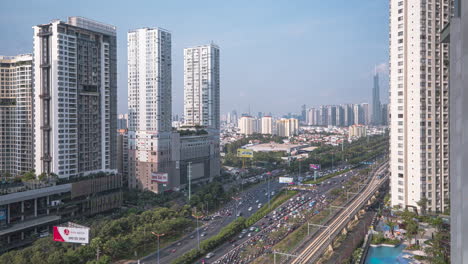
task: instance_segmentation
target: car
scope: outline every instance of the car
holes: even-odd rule
[[[254,231],[256,227],[252,226],[253,227],[250,227],[249,231]]]
[[[259,199],[258,201],[257,199],[255,203],[259,203]]]
[[[261,208],[262,204],[260,202],[258,205],[258,208]]]
[[[206,233],[204,232],[199,236],[203,237],[206,236]]]
[[[213,254],[215,253],[211,252],[207,254],[206,257],[207,258],[209,259],[215,255]]]
[[[181,244],[181,242],[179,242],[175,245],[180,246]]]
[[[176,249],[173,249],[169,252],[174,253],[176,252]]]
[[[252,233],[248,233],[248,235],[246,236],[251,237],[252,235]]]
[[[252,207],[250,207],[249,206],[248,211],[252,211]]]
[[[240,239],[242,239],[244,236],[242,234],[237,237]]]
[[[248,232],[248,230],[247,229],[243,229],[241,233],[244,234]]]
[[[194,235],[192,235],[188,238],[193,239],[194,237]]]
[[[238,212],[237,215],[237,217],[240,217],[242,214],[242,212]]]

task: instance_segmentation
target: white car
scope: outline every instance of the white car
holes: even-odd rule
[[[248,211],[252,211],[252,207],[250,207],[249,206]]]
[[[206,257],[208,259],[214,256],[214,254],[215,253],[211,252],[207,254]]]

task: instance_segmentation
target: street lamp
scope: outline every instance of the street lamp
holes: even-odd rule
[[[197,215],[197,211],[195,209],[195,211],[192,215],[193,217],[197,219],[197,236],[198,246],[198,250],[200,250],[200,243],[199,228],[199,219],[203,217],[203,215],[201,214]]]
[[[236,205],[235,207],[236,209],[236,219],[238,216],[238,201],[242,198],[238,197],[230,197],[236,201],[236,203],[235,201]]]
[[[150,232],[157,237],[158,245],[158,252],[157,263],[160,264],[160,237],[165,235],[164,233],[160,233]]]

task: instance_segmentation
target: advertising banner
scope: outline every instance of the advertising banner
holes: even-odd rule
[[[152,172],[152,176],[151,180],[152,182],[163,183],[168,183],[168,173],[166,173]]]
[[[279,183],[291,183],[293,182],[293,178],[291,177],[279,177]]]
[[[246,158],[253,158],[253,150],[247,149],[237,149],[237,157]]]
[[[63,242],[73,243],[88,244],[89,242],[89,228],[67,227],[54,226],[53,229],[53,237],[54,241]]]
[[[319,164],[310,164],[309,166],[310,170],[320,170],[321,169],[321,165]]]

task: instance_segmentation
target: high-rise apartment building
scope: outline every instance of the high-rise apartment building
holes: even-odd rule
[[[336,126],[345,126],[345,116],[344,107],[340,105],[341,106],[336,106]]]
[[[332,106],[327,106],[328,109],[327,114],[327,124],[330,126],[336,126],[336,106],[330,105]]]
[[[251,116],[242,116],[239,120],[238,122],[240,131],[238,132],[245,135],[251,135],[258,132],[257,127],[257,119]]]
[[[129,186],[133,188],[145,189],[159,193],[161,187],[153,176],[169,173],[173,159],[171,150],[172,116],[172,76],[171,33],[163,29],[157,28],[143,28],[129,31],[127,37],[128,45],[128,96],[129,118],[128,146],[129,152]],[[171,179],[167,179],[170,185]]]
[[[375,125],[381,125],[382,123],[382,119],[381,121],[382,116],[381,109],[380,95],[379,76],[377,72],[376,72],[373,79],[374,83],[373,82],[372,101],[372,124]]]
[[[316,112],[317,112],[315,108],[311,108],[307,110],[306,121],[307,125],[316,125]]]
[[[354,106],[351,104],[349,104],[344,106],[344,120],[345,118],[344,125],[346,126],[350,126],[354,124]]]
[[[284,119],[277,120],[276,125],[277,131],[277,135],[283,137],[290,137],[298,134],[299,126],[299,124],[298,119],[292,118],[287,118],[289,119],[282,118]]]
[[[33,91],[32,88],[32,54],[21,55],[8,57],[6,56],[0,56],[0,143],[0,176],[16,176],[33,168],[33,135],[32,102]]]
[[[34,97],[33,101],[34,109],[34,136],[35,144],[34,148],[35,170],[37,174],[44,173],[54,173],[61,177],[73,177],[99,171],[116,169],[117,83],[116,76],[117,72],[116,57],[116,27],[80,17],[70,17],[67,23],[57,20],[34,27]]]
[[[427,197],[427,209],[434,212],[443,211],[449,207],[449,102],[448,79],[448,45],[440,42],[440,32],[448,22],[452,13],[452,1],[446,0],[417,1],[390,0],[390,98],[391,108],[390,112],[391,120],[390,162],[391,176],[391,204],[395,206],[419,208],[418,202]]]
[[[273,132],[273,121],[271,116],[263,116],[261,119],[261,133],[263,134],[267,134],[271,135]]]
[[[445,27],[441,35],[441,41],[450,43],[450,134],[450,231],[450,258],[452,264],[468,263],[468,229],[467,224],[468,215],[466,193],[468,186],[468,178],[466,174],[468,170],[468,143],[467,139],[468,123],[468,95],[467,91],[468,75],[468,6],[466,1],[458,0],[454,0],[454,16],[451,20],[449,26]]]
[[[362,103],[361,106],[363,117],[363,124],[367,125],[370,124],[371,120],[371,113],[370,108],[368,103]]]
[[[189,48],[184,49],[184,111],[185,125],[192,126],[201,126],[220,130],[220,55],[219,46],[212,44]]]
[[[354,104],[353,107],[354,124],[365,124],[364,109],[363,111],[362,105],[358,104]]]

